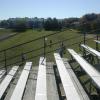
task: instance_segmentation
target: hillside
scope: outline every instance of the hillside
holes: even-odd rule
[[[47,36],[45,40],[46,44],[46,52],[48,52],[50,53],[50,54],[47,58],[47,61],[48,59],[52,61],[53,59],[53,53],[52,55],[50,52],[52,51],[54,52],[56,50],[57,51],[59,51],[55,49],[57,49],[60,47],[61,43],[61,41],[65,40],[64,41],[64,46],[66,46],[68,48],[73,48],[77,50],[78,52],[79,50],[79,43],[81,43],[82,42],[84,38],[83,37],[83,33],[82,35],[79,31],[71,29],[69,29],[58,33],[54,31],[47,31],[41,30],[43,31],[37,30],[28,30],[25,32],[17,33],[19,34],[15,36],[0,42],[0,50],[3,50],[10,47],[24,43],[38,38],[40,37],[54,33],[56,34],[54,35],[52,35],[48,37]],[[35,60],[34,64],[36,64],[36,59],[38,59],[37,55],[38,56],[43,55],[44,51],[43,46],[44,48],[44,38],[40,38],[42,39],[39,39],[35,41],[25,44],[24,45],[13,48],[6,51],[7,58],[11,57],[10,61],[9,59],[7,63],[7,64],[18,61],[20,61],[23,59],[21,58],[23,53],[27,53],[25,55],[26,59],[33,58],[35,57],[34,61]],[[4,52],[2,52],[0,53],[1,57],[0,59],[3,60],[4,58]],[[93,42],[89,41],[87,42],[90,43],[93,47]],[[50,46],[50,42],[50,41],[52,41],[51,45],[52,44],[54,45]],[[87,36],[87,39],[91,37],[89,36]],[[65,55],[67,54],[67,56],[68,56],[67,52]],[[6,33],[5,31],[4,34]],[[18,57],[13,57],[16,56]],[[30,51],[32,52],[29,52]]]

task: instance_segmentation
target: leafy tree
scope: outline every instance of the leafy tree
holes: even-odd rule
[[[3,28],[8,28],[8,24],[9,25],[7,21],[5,20],[4,20],[0,22],[0,27]]]
[[[26,24],[27,23],[23,20],[16,20],[15,26],[14,27],[14,31],[19,31],[17,32],[24,31],[27,29]]]
[[[97,19],[97,15],[93,13],[91,14],[87,14],[82,17],[83,20],[86,21],[95,21],[93,20]]]
[[[76,22],[79,22],[79,18],[68,18],[66,19],[67,18],[63,19],[62,24],[63,22],[63,27],[66,28],[71,28],[76,27],[74,26],[78,23]],[[76,23],[76,24],[75,25],[75,23]]]
[[[96,20],[91,24],[92,30],[98,30],[96,31],[100,30],[100,20]]]
[[[8,28],[13,29],[17,31],[25,31],[27,29],[41,29],[45,28],[43,29],[48,30],[56,31],[61,30],[63,28],[73,28],[80,29],[82,31],[89,31],[97,29],[100,29],[100,14],[96,14],[92,13],[93,14],[87,14],[83,16],[80,18],[69,18],[61,19],[51,18],[43,19],[45,18],[40,18],[36,17],[32,18],[24,17],[26,18],[9,18],[8,20],[4,20],[0,21],[0,27],[3,28]]]
[[[45,30],[49,30],[56,31],[61,30],[62,26],[61,28],[61,24],[56,18],[50,19],[52,18],[48,18],[45,22],[44,24],[44,28]]]

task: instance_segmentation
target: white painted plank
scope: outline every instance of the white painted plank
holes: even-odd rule
[[[4,70],[0,70],[0,80],[2,78],[6,71]]]
[[[77,89],[79,96],[80,94],[81,100],[90,100],[88,96],[83,87],[79,81],[73,70],[68,62],[68,59],[64,58],[62,58],[63,61],[66,67],[66,69],[67,69],[72,80],[76,89]]]
[[[98,87],[99,89],[100,87],[100,73],[91,65],[85,60],[83,60],[85,59],[81,57],[72,49],[68,49],[69,52],[76,60],[85,71],[95,83]]]
[[[95,42],[100,44],[100,41],[96,40],[94,40]]]
[[[29,81],[28,79],[27,83],[24,95],[22,100],[35,100],[35,94],[36,88],[37,76],[38,70],[38,66],[33,66],[30,73],[29,77]]]
[[[18,69],[18,66],[14,66],[10,71],[6,77],[5,78],[0,85],[0,99],[1,99],[3,95],[10,83],[13,77]]]
[[[65,93],[66,97],[67,100],[75,100],[73,99],[77,100],[81,100],[79,95],[76,89],[70,76],[61,58],[59,54],[58,53],[54,53],[55,58],[57,66],[61,79]]]
[[[21,100],[25,89],[26,83],[28,79],[29,73],[32,66],[32,62],[27,62],[25,66],[19,79],[17,84],[11,97],[10,100]]]
[[[86,48],[84,49],[95,56],[99,56],[97,57],[100,58],[100,52],[99,52],[92,48],[86,45],[82,44],[80,45],[84,48]]]
[[[40,57],[39,65],[39,69],[38,73],[37,82],[36,89],[35,100],[47,100],[47,93],[46,80],[46,59],[44,57]]]

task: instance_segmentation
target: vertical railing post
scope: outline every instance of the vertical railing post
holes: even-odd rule
[[[84,32],[84,41],[83,39],[85,45],[86,43],[86,32]]]
[[[22,66],[23,66],[27,58],[25,54],[25,53],[22,52],[21,55],[22,62]]]
[[[24,59],[23,52],[21,54],[21,58],[22,62],[21,65],[25,64],[24,63]]]
[[[79,44],[79,51],[83,51],[81,49],[81,41]]]
[[[46,46],[45,39],[45,35],[43,39],[44,39],[44,58],[45,58]]]
[[[6,50],[4,50],[4,54],[5,60],[5,65],[6,75],[7,73],[7,56],[6,58],[7,54],[6,56]]]
[[[99,50],[98,45],[98,43],[96,41],[96,50],[98,51]],[[98,40],[98,34],[97,32],[96,39],[97,40]]]
[[[83,36],[84,39],[83,41],[85,46],[86,42],[86,32],[84,32],[84,38]],[[83,49],[83,56],[86,56],[86,52],[84,48]]]

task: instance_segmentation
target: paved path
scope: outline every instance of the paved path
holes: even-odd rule
[[[10,34],[5,34],[1,36],[0,37],[0,41],[2,41],[14,36],[18,34],[16,33],[8,33]]]

